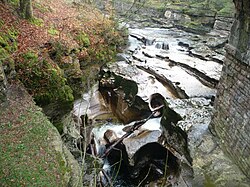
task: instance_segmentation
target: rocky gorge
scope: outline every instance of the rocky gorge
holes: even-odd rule
[[[248,67],[242,70],[239,64],[230,66],[230,60],[235,61],[233,54],[237,54],[239,60],[242,54],[231,46],[241,25],[240,21],[234,23],[234,35],[228,38],[233,18],[223,10],[215,11],[202,4],[175,4],[167,3],[160,8],[155,5],[148,6],[146,1],[118,1],[107,2],[96,0],[95,4],[103,11],[106,18],[116,15],[120,30],[128,31],[127,47],[112,62],[107,62],[113,54],[112,49],[118,49],[119,39],[113,47],[113,35],[105,31],[100,33],[111,46],[105,54],[106,47],[101,46],[101,50],[96,52],[92,59],[79,58],[76,51],[57,53],[51,43],[47,43],[49,59],[58,72],[63,81],[63,85],[70,83],[74,92],[69,104],[54,100],[60,105],[43,107],[43,111],[36,106],[22,84],[17,80],[10,80],[10,74],[6,74],[6,65],[0,63],[0,102],[1,124],[0,129],[2,136],[0,165],[5,169],[0,170],[0,183],[28,185],[34,181],[34,185],[89,186],[199,186],[249,186],[248,170],[247,151],[247,133],[240,133],[239,140],[234,138],[228,126],[224,127],[222,121],[234,122],[233,116],[244,116],[237,119],[242,129],[233,128],[236,133],[247,128],[248,114],[244,114],[248,100],[240,95],[244,79],[248,81],[249,77],[241,76],[241,72],[247,75]],[[80,38],[84,51],[90,54],[93,48],[89,48],[90,42],[86,34],[81,34]],[[17,162],[13,162],[14,173],[8,181],[9,168],[5,162],[14,156]],[[57,121],[50,116],[56,116],[60,122],[60,135],[42,112],[49,116],[52,122]],[[33,165],[34,172],[38,166],[41,176],[31,178],[26,165]],[[93,59],[104,61],[96,78],[96,72],[100,68],[95,63],[88,73],[85,68],[92,63]],[[240,101],[243,108],[242,113],[230,106],[231,98],[235,94],[234,104]],[[27,64],[42,57],[33,53],[25,55]],[[24,177],[20,173],[28,174],[26,179],[18,181],[18,176]],[[71,106],[73,97],[82,96],[74,101],[73,110]],[[12,145],[15,154],[7,154]],[[223,97],[219,97],[225,93],[227,101],[223,101]],[[228,108],[226,112],[222,107],[225,103]],[[74,5],[80,5],[80,1],[74,1]],[[87,76],[87,82],[83,80],[82,75]],[[248,94],[248,87],[246,86],[244,94]],[[232,85],[227,86],[229,78]],[[237,70],[233,77],[230,73]],[[240,51],[244,51],[244,47],[239,47]],[[238,147],[243,148],[237,154]],[[85,93],[80,93],[84,86]],[[238,94],[231,93],[231,89]],[[247,59],[247,55],[241,58]],[[95,78],[96,84],[92,84]],[[229,131],[229,137],[225,131]],[[20,158],[24,165],[20,164]],[[67,81],[62,78],[67,77]],[[237,145],[232,147],[227,145]],[[54,62],[58,63],[59,67]]]
[[[222,69],[225,52],[224,47],[228,39],[229,30],[232,19],[225,19],[221,17],[214,17],[212,28],[207,29],[205,34],[197,30],[184,28],[174,24],[176,20],[181,22],[188,18],[184,15],[179,15],[175,12],[166,11],[163,17],[157,19],[145,20],[141,17],[128,21],[129,29],[128,47],[123,53],[118,55],[117,62],[108,64],[100,69],[98,84],[88,93],[84,94],[82,99],[76,101],[72,113],[74,119],[73,126],[78,128],[72,128],[72,124],[65,127],[65,136],[74,137],[79,142],[71,149],[75,149],[83,144],[90,154],[103,159],[104,168],[99,168],[100,176],[99,182],[101,186],[222,186],[248,186],[248,179],[230,159],[223,152],[208,128],[211,120],[216,89]]]

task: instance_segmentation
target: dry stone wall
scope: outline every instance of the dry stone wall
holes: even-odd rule
[[[227,53],[224,61],[224,65],[218,89],[217,97],[215,103],[215,112],[210,126],[212,131],[214,132],[219,139],[221,146],[246,175],[250,178],[250,4],[249,0],[234,0],[236,8],[236,18],[232,27],[229,42],[226,48]]]

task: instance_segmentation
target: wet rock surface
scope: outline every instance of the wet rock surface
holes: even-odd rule
[[[239,170],[223,153],[208,128],[210,121],[213,102],[216,92],[216,87],[219,80],[225,51],[223,47],[227,42],[227,29],[222,27],[218,17],[215,29],[205,35],[184,32],[170,26],[166,29],[158,28],[129,29],[129,44],[124,53],[119,55],[120,61],[108,65],[100,70],[99,84],[95,91],[84,96],[82,105],[76,102],[74,115],[83,122],[86,115],[91,130],[88,130],[90,146],[87,152],[103,159],[104,165],[100,173],[100,185],[107,186],[111,185],[118,186],[199,186],[210,185],[223,186],[231,184],[247,185],[247,179]],[[155,112],[154,109],[164,103],[164,108]],[[156,25],[163,24],[163,20],[155,19]],[[190,17],[184,17],[188,21]],[[86,131],[87,127],[82,128]],[[155,95],[157,99],[153,100]]]
[[[187,133],[188,137],[188,145],[193,162],[192,166],[194,174],[194,178],[192,182],[192,186],[202,186],[206,185],[225,186],[249,186],[249,181],[247,178],[231,160],[224,154],[222,150],[219,146],[216,139],[210,132],[208,128],[211,120],[212,111],[213,107],[211,105],[210,100],[198,98],[192,98],[194,99],[174,100],[167,100],[169,106],[182,116],[183,120],[179,121],[177,125],[181,127]]]
[[[104,99],[113,113],[117,116],[119,120],[126,124],[130,122],[148,117],[150,113],[149,114],[150,111],[147,103],[137,95],[138,91],[138,87],[136,83],[133,80],[127,79],[124,77],[114,73],[109,70],[106,71],[105,68],[101,70],[100,74],[99,89]]]

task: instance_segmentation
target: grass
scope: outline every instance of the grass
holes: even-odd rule
[[[0,135],[0,182],[1,186],[61,186],[65,183],[63,176],[68,170],[64,162],[60,153],[53,151],[53,150],[49,143],[48,137],[48,133],[51,128],[55,128],[52,125],[44,115],[39,107],[35,106],[29,95],[18,86],[12,86],[8,103],[4,103],[0,105]]]

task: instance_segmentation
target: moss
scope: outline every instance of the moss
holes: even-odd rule
[[[226,16],[233,17],[235,10],[234,5],[233,4],[228,2],[228,3],[225,4],[225,7],[224,7],[218,11],[218,15],[222,16]]]
[[[9,54],[3,47],[0,47],[0,61],[2,61],[8,58]]]
[[[42,112],[41,109],[34,105],[34,104],[24,89],[15,89],[16,85],[12,85],[10,92],[10,100],[7,107],[0,108],[0,134],[1,132],[0,141],[0,182],[1,186],[67,186],[64,174],[70,171],[71,166],[67,165],[63,158],[63,154],[51,144],[51,139],[55,136],[60,139],[59,135],[51,124]],[[53,130],[53,134],[49,133]],[[5,116],[9,116],[6,119]],[[61,142],[55,142],[59,144]]]
[[[56,159],[59,165],[60,170],[62,175],[66,175],[64,174],[71,172],[71,169],[68,167],[67,167],[66,163],[61,154],[58,153],[56,156],[57,158]]]
[[[34,18],[32,18],[29,20],[31,24],[41,27],[44,25],[44,21],[42,19],[33,17]]]
[[[10,29],[5,32],[0,33],[0,47],[4,48],[8,53],[13,53],[16,49],[17,51],[17,41],[16,41],[18,33],[17,31],[13,29]]]
[[[42,5],[41,3],[34,1],[33,4],[33,6],[41,11],[43,13],[50,12],[54,11],[48,6],[50,5],[43,5],[45,4]]]
[[[56,42],[52,42],[50,45],[51,49],[49,50],[49,54],[51,59],[57,62],[59,62],[64,55],[65,55],[66,51],[66,48],[68,48],[61,43],[62,42],[57,41]]]
[[[166,8],[172,10],[179,11],[177,12],[182,12],[186,14],[191,15],[203,16],[207,15],[214,16],[216,12],[217,13],[220,15],[225,16],[233,16],[234,8],[234,6],[233,1],[223,0],[204,0],[195,0],[187,1],[181,0],[177,2],[172,2],[167,5]]]
[[[64,133],[63,132],[63,123],[61,122],[54,122],[53,124],[57,129],[60,134]]]
[[[34,97],[36,102],[41,105],[45,105],[49,103],[57,101],[68,102],[73,102],[74,99],[71,88],[68,86],[63,74],[60,68],[52,61],[48,59],[38,59],[38,55],[33,52],[28,52],[22,55],[22,62],[17,63],[17,68],[16,66],[18,72],[19,78],[23,83],[28,90]]]
[[[89,47],[90,45],[90,41],[88,35],[82,32],[78,33],[80,34],[77,34],[75,38],[79,44],[81,48]]]
[[[11,5],[16,6],[14,7],[19,7],[19,0],[12,0],[10,1],[9,1]]]
[[[8,42],[1,36],[0,37],[0,44],[2,48],[3,46],[3,48],[7,46],[8,46]]]
[[[14,59],[13,61],[12,55],[17,49],[17,37],[18,33],[15,29],[11,28],[2,33],[1,31],[0,36],[0,63],[1,61],[3,65],[5,70],[6,75],[8,78],[8,74],[12,72],[15,68]]]
[[[59,31],[53,27],[52,27],[48,29],[48,34],[52,35],[53,36],[59,35]]]
[[[204,187],[216,187],[216,186],[213,182],[209,177],[210,176],[205,176]]]
[[[108,62],[114,61],[117,50],[116,46],[109,45],[105,44],[99,44],[101,45],[94,47],[96,48],[88,48],[87,53],[88,51],[88,56],[83,59],[80,60],[85,63],[86,63],[87,60],[87,63],[93,63],[102,65]],[[86,67],[87,64],[83,65],[82,63],[81,66],[82,67]]]
[[[0,28],[4,25],[4,21],[0,19]]]

